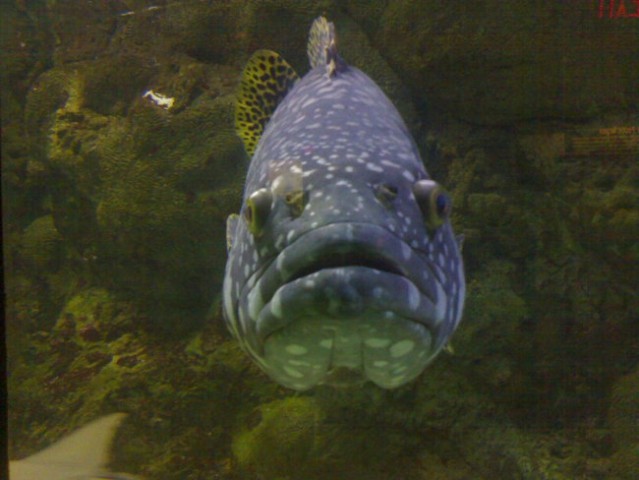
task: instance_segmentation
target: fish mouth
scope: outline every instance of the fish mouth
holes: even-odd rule
[[[240,316],[253,334],[249,336],[250,348],[258,358],[258,363],[279,383],[297,390],[304,390],[318,384],[344,383],[344,377],[357,384],[356,378],[370,380],[385,388],[393,388],[409,381],[419,374],[440,348],[438,330],[444,319],[446,298],[436,269],[421,252],[416,251],[398,237],[379,225],[360,223],[332,223],[302,234],[290,244],[259,274],[249,280],[240,307]],[[347,370],[354,375],[338,373]]]
[[[336,268],[364,267],[383,272],[399,275],[405,275],[400,267],[392,261],[366,250],[362,251],[353,249],[352,251],[333,252],[328,250],[323,252],[309,264],[304,266],[293,273],[291,277],[287,279],[287,284],[300,278],[308,276],[321,270]],[[353,248],[353,246],[348,247]]]

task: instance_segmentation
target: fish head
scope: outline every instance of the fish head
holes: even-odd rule
[[[445,344],[461,317],[464,290],[461,257],[449,221],[450,197],[418,167],[413,171],[374,157],[375,150],[337,153],[328,147],[297,158],[296,152],[284,160],[261,161],[264,168],[252,190],[247,190],[234,235],[238,242],[231,249],[225,286],[226,312],[231,328],[260,366],[279,383],[297,390],[304,390],[319,384],[339,385],[356,384],[369,380],[384,388],[397,387],[415,378]]]

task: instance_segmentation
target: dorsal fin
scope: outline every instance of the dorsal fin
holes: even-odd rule
[[[328,22],[325,17],[321,16],[314,20],[309,33],[309,38],[307,46],[307,53],[311,67],[325,66],[327,75],[331,77],[346,65],[337,52],[335,28],[333,22]]]
[[[248,155],[252,156],[261,136],[265,126],[279,104],[299,78],[293,68],[277,53],[269,50],[258,50],[250,58],[244,70],[236,101],[235,116],[235,123],[236,131],[242,140]]]

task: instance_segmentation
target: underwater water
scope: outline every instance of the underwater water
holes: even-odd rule
[[[8,456],[15,480],[41,478],[41,473],[24,473],[31,456],[64,438],[73,439],[40,457],[50,478],[89,478],[99,471],[126,472],[115,478],[267,480],[357,479],[367,480],[478,479],[634,479],[639,468],[639,175],[639,13],[634,1],[540,1],[328,0],[317,2],[284,0],[84,1],[1,2],[2,202],[5,309]],[[446,320],[445,348],[415,379],[383,389],[367,379],[346,386],[283,387],[242,349],[258,348],[241,322],[225,324],[223,309],[228,242],[227,217],[246,210],[250,143],[236,131],[235,116],[243,71],[252,54],[261,48],[277,52],[302,78],[308,72],[307,41],[312,21],[322,14],[335,24],[339,56],[367,74],[394,104],[415,141],[428,174],[447,191],[452,208],[440,222],[422,211],[429,238],[445,227],[464,237],[465,305],[461,323]],[[357,257],[356,265],[403,272],[372,248]],[[264,224],[244,213],[236,219],[258,243]],[[393,337],[396,357],[421,350],[401,337]],[[382,209],[403,193],[386,188],[376,191]],[[80,445],[94,445],[108,460],[82,458]],[[318,182],[291,198],[313,204]],[[54,463],[75,453],[70,471],[55,470]],[[363,183],[382,162],[352,176]],[[332,147],[340,142],[330,135],[321,140]],[[327,202],[342,212],[352,205]]]

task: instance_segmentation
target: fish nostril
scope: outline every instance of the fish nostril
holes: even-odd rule
[[[303,190],[295,190],[285,194],[284,199],[290,210],[291,216],[295,218],[301,215],[307,202],[307,196]]]
[[[376,197],[384,207],[390,209],[394,200],[397,196],[398,192],[398,188],[393,185],[382,183],[373,186],[374,191]]]

